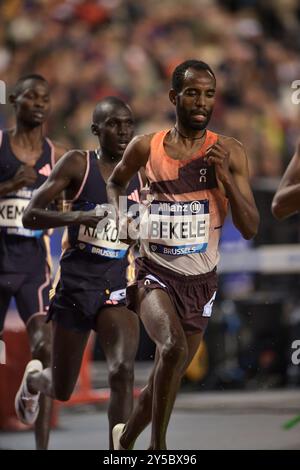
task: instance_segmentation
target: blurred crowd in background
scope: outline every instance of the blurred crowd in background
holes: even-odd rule
[[[297,0],[152,0],[2,0],[0,5],[0,77],[11,87],[20,75],[35,72],[41,73],[50,81],[52,89],[52,115],[49,121],[49,135],[71,147],[93,148],[96,143],[90,132],[91,115],[95,102],[106,95],[117,95],[129,101],[135,113],[138,133],[156,130],[173,125],[174,111],[168,99],[171,72],[178,63],[189,58],[195,58],[206,61],[211,65],[217,75],[218,97],[211,127],[215,130],[235,137],[243,142],[249,154],[252,176],[276,177],[281,175],[287,159],[291,156],[300,126],[299,106],[292,103],[292,82],[300,76],[300,6]],[[11,124],[10,106],[1,106],[0,127]]]
[[[213,118],[209,127],[213,130],[236,138],[244,144],[249,158],[251,177],[261,216],[261,227],[254,244],[275,243],[300,243],[299,216],[294,217],[282,224],[273,220],[270,209],[272,197],[300,134],[300,106],[292,100],[294,80],[300,79],[300,4],[298,0],[28,0],[1,0],[0,5],[0,79],[6,83],[9,91],[20,76],[30,73],[40,73],[50,82],[52,93],[52,113],[47,125],[48,136],[72,148],[94,148],[98,143],[90,133],[91,115],[96,102],[106,95],[116,95],[130,102],[136,118],[136,133],[150,132],[173,126],[174,110],[168,98],[172,71],[179,62],[192,58],[208,62],[217,76],[217,98]],[[204,376],[208,376],[207,387],[212,388],[247,384],[252,387],[300,384],[300,368],[291,364],[291,341],[300,336],[299,276],[267,276],[242,272],[220,276],[219,301],[208,330],[203,369],[194,374],[197,385]],[[224,228],[223,248],[238,254],[238,249],[249,246],[228,222]],[[13,124],[13,115],[10,105],[0,106],[0,129]],[[142,344],[141,358],[150,357],[145,340]],[[205,359],[208,355],[210,365],[208,374]],[[59,241],[55,252],[60,253]]]

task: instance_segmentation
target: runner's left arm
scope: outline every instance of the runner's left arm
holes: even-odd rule
[[[218,142],[207,151],[206,157],[209,165],[214,163],[217,179],[223,186],[231,208],[233,223],[245,239],[251,239],[256,235],[259,223],[259,215],[250,185],[249,180],[248,162],[246,154],[242,144],[233,138],[222,137],[224,138],[219,138]]]
[[[283,176],[272,203],[272,213],[279,221],[300,211],[300,140],[297,145],[296,150]]]

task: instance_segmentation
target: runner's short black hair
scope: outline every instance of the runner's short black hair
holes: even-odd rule
[[[28,80],[34,80],[43,82],[47,84],[48,84],[47,80],[41,75],[39,74],[30,74],[22,76],[18,79],[13,89],[13,94],[16,95],[20,94],[23,90],[23,84]]]
[[[173,72],[172,77],[172,87],[177,93],[181,91],[182,89],[186,71],[191,68],[191,69],[198,70],[204,70],[208,71],[214,78],[216,82],[216,78],[214,73],[210,66],[206,63],[202,61],[196,60],[188,60],[178,65]]]
[[[106,97],[105,97],[97,103],[93,112],[93,116],[92,118],[94,123],[98,123],[102,121],[104,118],[106,113],[107,107],[108,106],[112,107],[116,109],[121,108],[125,108],[131,112],[131,110],[129,106],[125,101],[120,98],[116,96],[108,96]]]

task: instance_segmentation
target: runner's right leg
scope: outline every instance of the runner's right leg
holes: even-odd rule
[[[139,320],[136,313],[130,311],[124,306],[113,306],[103,308],[100,312],[97,319],[97,330],[100,343],[105,355],[108,367],[108,379],[110,390],[110,399],[108,407],[109,429],[109,443],[110,449],[113,449],[112,435],[111,434],[113,427],[118,423],[127,421],[132,411],[133,405],[134,363],[139,341]]]
[[[29,391],[35,393],[39,391],[45,394],[61,401],[68,401],[76,384],[80,369],[84,350],[90,333],[88,332],[76,332],[65,328],[55,321],[53,323],[52,363],[50,368],[46,369],[40,374],[32,374],[28,379]]]
[[[74,389],[80,370],[84,350],[89,336],[89,332],[77,332],[65,328],[55,321],[52,321],[53,327],[52,359],[51,364],[51,368],[42,369],[42,364],[38,361],[31,361],[32,367],[28,364],[24,377],[16,398],[16,410],[19,417],[24,422],[30,418],[32,423],[36,419],[38,412],[38,401],[40,393],[44,394],[60,401],[68,401]],[[29,411],[27,415],[26,408],[28,404]]]
[[[145,391],[139,399],[138,406],[141,410],[131,416],[125,428],[121,441],[121,445],[126,448],[130,447],[135,439],[136,433],[129,437],[127,433],[131,428],[134,432],[135,425],[139,430],[145,422],[146,416],[142,416],[143,410],[142,402],[145,398],[148,406],[151,395],[151,386],[153,390],[152,395],[152,424],[151,449],[166,449],[166,434],[167,428],[177,392],[188,357],[188,349],[186,337],[172,301],[167,293],[160,289],[156,289],[146,293],[145,289],[140,289],[138,295],[138,312],[150,337],[156,344],[158,355],[158,360],[153,375],[153,385],[149,384],[149,389]],[[148,407],[147,419],[149,419],[149,409]]]
[[[153,383],[159,358],[159,354],[157,350],[156,352],[154,366],[146,386],[142,391],[140,395],[136,406],[133,411],[130,418],[125,427],[120,440],[121,446],[127,449],[132,448],[136,439],[138,437],[151,421],[152,415],[153,389]],[[186,337],[188,348],[188,355],[186,363],[183,369],[183,375],[193,358],[198,349],[204,333],[199,332],[199,333],[192,335]]]
[[[3,338],[4,325],[6,314],[8,310],[9,305],[11,298],[11,294],[7,292],[4,290],[0,289],[0,340],[4,339]]]

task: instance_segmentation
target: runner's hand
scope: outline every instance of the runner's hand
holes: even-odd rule
[[[38,176],[36,171],[34,168],[27,165],[21,165],[12,179],[14,190],[20,189],[20,188],[28,186],[32,186],[36,181]]]

